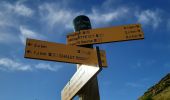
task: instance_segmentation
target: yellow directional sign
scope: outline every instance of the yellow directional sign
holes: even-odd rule
[[[113,27],[105,28],[94,29],[84,30],[80,30],[82,31],[72,33],[67,35],[67,44],[70,45],[80,45],[91,44],[95,44],[111,42],[121,41],[134,40],[144,39],[144,34],[143,32],[140,24],[129,24],[131,25],[126,25]]]
[[[76,72],[70,80],[63,89],[61,93],[62,100],[72,100],[73,98],[81,89],[93,76],[97,75],[97,74],[100,70],[100,68],[96,66],[92,66],[82,65],[81,66]]]
[[[55,43],[44,41],[32,39],[27,39],[26,43],[25,54],[25,58],[39,59],[43,60],[47,60],[63,62],[79,64],[94,65],[98,65],[98,62],[97,53],[95,49],[86,48],[74,46],[65,45],[63,44]],[[102,51],[101,49],[100,54],[103,68],[104,67],[108,66],[107,65],[105,51]]]

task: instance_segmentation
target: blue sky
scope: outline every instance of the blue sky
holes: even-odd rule
[[[1,0],[0,3],[0,56],[0,100],[61,100],[60,92],[77,69],[75,64],[67,64],[56,62],[26,59],[24,57],[25,40],[27,37],[37,39],[66,44],[66,34],[74,31],[73,29],[72,20],[78,15],[82,14],[86,15],[91,19],[92,27],[95,28],[117,26],[127,24],[141,23],[145,36],[144,40],[129,41],[104,44],[97,45],[101,47],[100,48],[105,50],[107,56],[108,68],[103,69],[103,71],[99,73],[98,77],[101,100],[135,100],[145,92],[150,87],[157,82],[170,71],[170,13],[170,1],[166,0],[130,0],[126,1],[120,0],[48,0]]]

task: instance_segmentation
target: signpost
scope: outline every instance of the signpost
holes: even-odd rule
[[[76,96],[77,93],[92,79],[102,70],[102,64],[100,54],[99,47],[96,47],[97,54],[98,60],[98,64],[97,66],[93,66],[83,65],[79,68],[78,69],[71,79],[70,80],[66,85],[64,88],[61,93],[62,100],[72,100],[74,96]]]
[[[100,67],[94,66],[82,65],[76,72],[70,80],[66,85],[62,91],[61,94],[62,100],[72,100],[75,95],[76,97],[76,95],[85,84],[96,75],[97,75],[97,74],[101,69]]]
[[[67,35],[67,43],[68,45],[50,42],[32,39],[27,39],[26,44],[25,52],[25,56],[23,57],[27,58],[45,60],[62,62],[78,64],[76,73],[73,76],[69,81],[64,88],[61,93],[62,100],[69,100],[73,99],[76,95],[80,95],[80,100],[100,100],[99,90],[98,85],[97,75],[102,69],[102,68],[107,66],[106,56],[105,51],[101,50],[98,49],[100,48],[93,49],[93,44],[96,44],[112,42],[124,41],[133,40],[139,40],[144,39],[144,34],[143,32],[140,24],[132,24],[128,25],[118,26],[107,28],[91,29],[91,26],[89,18],[83,15],[82,15],[75,18],[74,21],[75,32],[72,33]]]
[[[39,59],[43,60],[47,60],[63,62],[78,64],[82,64],[93,65],[95,66],[98,65],[98,60],[97,53],[95,49],[79,47],[75,46],[71,46],[57,43],[55,43],[44,41],[32,39],[27,39],[26,44],[25,54],[25,58]],[[103,67],[106,67],[107,65],[105,51],[101,50],[100,53],[102,64]]]
[[[97,75],[95,75],[94,78],[89,80],[84,87],[81,87],[83,88],[79,91],[78,96],[79,94],[79,100],[100,100],[100,96],[99,91],[98,82]],[[91,29],[91,25],[90,20],[87,16],[81,15],[79,16],[78,16],[73,20],[74,28],[76,32],[79,31],[84,30]],[[93,48],[93,44],[88,44],[84,45],[81,45],[81,47],[92,48]],[[82,67],[85,65],[77,65],[77,70]]]
[[[96,44],[112,42],[124,41],[133,40],[137,40],[144,39],[144,35],[140,24],[132,24],[128,25],[118,26],[106,28],[91,29],[85,30],[81,30],[67,35],[67,44],[70,45],[75,45],[79,46],[79,45]]]

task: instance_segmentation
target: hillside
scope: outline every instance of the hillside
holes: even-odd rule
[[[150,88],[145,92],[143,96],[142,96],[137,100],[170,100],[170,73],[168,74],[163,78],[155,85]]]

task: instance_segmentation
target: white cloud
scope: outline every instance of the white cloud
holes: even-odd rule
[[[40,63],[34,66],[36,67],[34,68],[39,69],[53,71],[58,71],[62,66],[57,65],[59,66],[51,66],[50,64],[46,63]]]
[[[88,15],[92,21],[98,24],[108,23],[114,20],[117,20],[123,17],[125,17],[125,16],[128,12],[129,11],[128,8],[121,7],[123,8],[120,8],[113,10],[109,12],[100,12],[100,10],[94,9],[92,9],[92,13],[91,13]]]
[[[17,24],[21,21],[19,20],[21,19],[17,18],[18,15],[22,17],[28,17],[32,16],[34,12],[33,10],[22,3],[18,1],[19,2],[14,3],[14,4],[7,2],[0,2],[0,27],[10,26],[15,27],[19,25]]]
[[[33,10],[22,3],[21,2],[17,2],[14,4],[9,3],[7,2],[3,2],[0,6],[2,6],[6,13],[10,14],[14,14],[28,17],[31,16],[32,16],[34,11]]]
[[[16,25],[16,21],[14,19],[16,18],[13,16],[13,12],[8,9],[10,8],[6,7],[7,5],[5,2],[4,6],[1,2],[0,4],[0,27],[12,26]],[[6,5],[6,6],[5,7],[5,5]]]
[[[109,7],[114,6],[112,5],[118,1],[119,0],[105,0],[102,5],[104,7]]]
[[[7,44],[13,43],[17,42],[17,37],[7,32],[0,31],[0,43]]]
[[[145,25],[150,25],[154,28],[157,28],[161,22],[162,20],[160,14],[161,16],[160,11],[161,10],[153,10],[155,11],[151,10],[143,10],[145,11],[137,12],[136,11],[136,16],[138,20],[138,22],[139,22]]]
[[[78,15],[77,13],[73,12],[69,9],[65,9],[53,4],[46,3],[44,4],[39,6],[39,10],[41,17],[42,21],[47,22],[48,26],[50,26],[52,28],[57,25],[61,27],[65,26],[63,27],[65,28],[72,28],[72,21],[75,16]]]
[[[39,70],[38,71],[42,70],[53,71],[57,71],[63,67],[61,65],[53,66],[52,64],[46,63],[33,64],[31,65],[22,63],[22,62],[17,61],[13,59],[7,58],[0,58],[0,70],[5,71],[33,71],[37,70],[35,71]]]
[[[14,23],[11,22],[11,18],[5,14],[3,14],[5,13],[0,11],[0,27],[9,26],[10,26]]]
[[[20,26],[20,32],[21,32],[20,36],[19,36],[23,44],[25,44],[26,38],[36,38],[40,39],[44,38],[44,36],[33,31],[23,26]]]
[[[19,39],[17,32],[15,35],[15,31],[14,29],[18,30],[19,28],[19,26],[22,21],[22,20],[19,19],[22,17],[28,17],[32,16],[34,11],[30,8],[25,5],[19,1],[15,2],[17,3],[13,3],[5,2],[1,1],[0,4],[0,43],[15,43],[17,41],[18,43],[18,37]],[[23,40],[24,34],[22,34],[22,42]]]
[[[93,25],[93,26],[98,27],[109,24],[114,21],[118,21],[120,22],[126,19],[126,20],[130,19],[131,21],[135,21],[147,26],[148,25],[152,27],[153,28],[157,28],[160,24],[162,22],[161,15],[161,11],[160,9],[150,10],[152,9],[144,10],[138,10],[141,9],[137,7],[121,6],[117,8],[112,7],[104,8],[104,7],[108,5],[109,2],[115,3],[113,1],[107,0],[107,2],[104,2],[102,6],[101,4],[102,7],[93,7],[88,11],[87,12],[82,10],[76,11],[73,10],[75,9],[63,8],[62,6],[55,4],[49,3],[45,3],[39,6],[39,10],[41,17],[40,17],[43,22],[48,24],[46,25],[52,28],[58,27],[56,28],[61,29],[70,29],[73,27],[72,22],[73,19],[77,16],[83,14],[83,15],[87,15],[90,19]],[[137,19],[137,20],[135,19],[136,17]]]
[[[102,24],[107,24],[114,20],[117,20],[125,16],[129,11],[129,9],[125,7],[121,7],[117,9],[115,9],[108,11],[102,11],[102,9],[94,8],[92,8],[89,12],[89,13],[82,11],[75,12],[74,10],[70,9],[63,8],[57,5],[46,3],[44,4],[39,6],[39,10],[41,17],[42,21],[46,22],[48,25],[49,26],[53,28],[55,26],[65,27],[63,28],[68,29],[72,28],[72,22],[75,17],[82,14],[86,15],[90,18],[91,22],[94,22],[95,26],[100,26]]]
[[[53,31],[53,29],[55,29],[62,33],[64,33],[60,31],[64,31],[67,29],[72,29],[73,27],[72,22],[74,18],[78,15],[83,14],[89,16],[90,19],[94,27],[98,27],[103,26],[109,24],[114,21],[120,21],[124,18],[127,18],[127,15],[129,15],[129,13],[134,16],[134,12],[130,12],[132,8],[124,7],[119,7],[116,9],[112,8],[108,8],[106,9],[102,7],[92,8],[88,11],[86,12],[81,10],[75,11],[73,10],[75,9],[67,8],[67,6],[62,6],[58,4],[50,3],[44,3],[39,5],[38,7],[38,11],[32,9],[24,3],[20,1],[15,2],[17,3],[0,2],[0,27],[6,27],[6,29],[13,28],[20,31],[19,38],[21,39],[22,43],[25,43],[25,39],[28,37],[29,38],[37,38],[41,39],[44,38],[44,37],[33,30],[26,27],[20,25],[24,25],[28,26],[31,25],[24,22],[23,21],[25,20],[20,20],[20,17],[29,18],[34,15],[34,12],[38,12],[37,14],[41,15],[39,16],[34,16],[34,17],[40,26],[41,25],[46,28],[45,30],[49,31],[47,30]],[[144,11],[135,11],[138,13],[135,13],[137,18],[138,18],[138,21],[146,25],[152,25],[155,29],[160,24],[161,20],[160,16],[159,15],[159,10],[146,10]],[[10,39],[12,38],[10,37],[14,37],[15,34],[11,33],[12,34],[5,34],[9,32],[4,32],[4,34],[0,33],[0,40],[1,44],[2,42],[6,43],[9,42],[5,40],[8,40],[3,38],[4,37]],[[106,1],[104,5],[106,6],[108,4],[107,2],[113,2],[109,0]]]
[[[15,13],[16,13],[23,16],[28,16],[26,17],[31,16],[33,15],[33,10],[32,9],[27,7],[28,6],[22,5],[24,4],[17,3],[13,8]]]
[[[0,68],[1,70],[10,71],[31,71],[32,69],[30,65],[23,64],[19,62],[17,62],[11,59],[7,58],[0,58]]]

